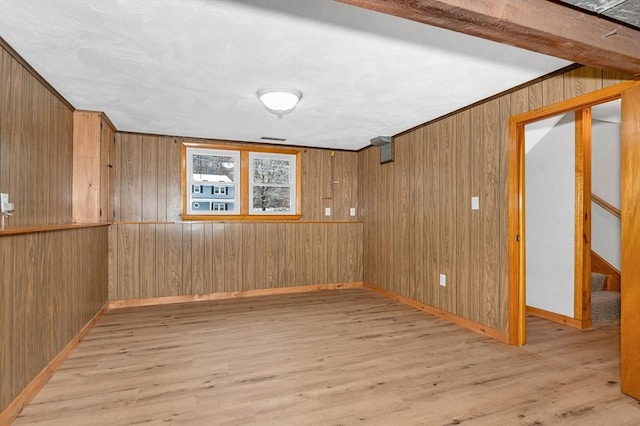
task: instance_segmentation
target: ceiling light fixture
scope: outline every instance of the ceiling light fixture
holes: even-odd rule
[[[281,118],[285,114],[289,113],[294,110],[299,101],[302,97],[302,93],[298,90],[294,88],[283,86],[273,86],[259,89],[256,94],[258,98],[263,104],[266,109]]]

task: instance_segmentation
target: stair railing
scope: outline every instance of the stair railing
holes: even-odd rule
[[[603,199],[595,194],[591,194],[592,201],[619,219],[621,218],[621,212],[620,210]]]

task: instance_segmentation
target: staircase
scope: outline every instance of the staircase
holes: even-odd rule
[[[603,274],[593,272],[591,278],[592,289],[591,298],[591,318],[593,322],[597,321],[619,319],[620,317],[620,307],[621,305],[620,292],[614,291],[605,291],[607,281],[609,277]]]

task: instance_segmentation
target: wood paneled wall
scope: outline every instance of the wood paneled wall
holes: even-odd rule
[[[26,68],[0,43],[0,192],[9,193],[10,201],[15,204],[14,216],[9,220],[9,225],[22,226],[50,224],[65,224],[71,222],[71,216],[73,132],[73,111],[43,84]]]
[[[378,148],[372,147],[359,152],[359,181],[368,183],[359,187],[359,204],[364,213],[364,256],[363,260],[364,280],[385,289],[452,313],[506,333],[508,329],[507,295],[507,190],[508,118],[513,115],[577,96],[620,82],[625,77],[587,67],[581,67],[537,82],[410,131],[395,139],[395,162],[380,166]],[[480,210],[471,210],[471,196],[479,196]],[[439,274],[447,274],[447,287],[439,286]]]
[[[192,139],[125,133],[118,133],[116,137],[116,224],[111,227],[110,242],[110,300],[186,295],[302,285],[353,282],[362,280],[362,224],[349,216],[351,206],[357,209],[358,171],[358,153],[302,148],[302,218],[301,222],[263,223],[182,222],[180,215],[180,141],[212,144],[214,140]],[[324,217],[324,207],[331,207],[332,217]],[[217,140],[225,144],[243,144]],[[337,181],[332,191],[331,180]]]
[[[180,180],[180,143],[183,141],[195,143],[257,146],[257,144],[244,144],[206,139],[181,138],[127,133],[117,133],[116,138],[116,213],[115,220],[119,222],[166,222],[181,221],[180,212],[180,199],[181,195]],[[354,152],[304,148],[299,148],[303,151],[302,162],[302,221],[339,221],[352,220],[348,212],[351,207],[358,208],[357,203],[358,180],[357,169],[358,155]],[[324,217],[324,207],[331,207],[332,213],[331,217]],[[337,181],[332,192],[331,180]],[[331,174],[333,168],[333,180]]]
[[[108,233],[107,226],[25,234],[0,236],[0,411],[6,407],[18,394],[84,326],[106,302],[108,285],[107,280]]]
[[[50,225],[71,223],[72,208],[73,108],[31,69],[4,41],[0,38],[0,192],[8,192],[15,207],[14,215],[7,224],[13,228],[11,235],[0,233],[0,412],[4,409],[40,371],[81,329],[107,301],[108,287],[108,232],[106,227],[58,230],[20,234],[24,227],[46,228]]]
[[[117,224],[110,227],[110,299],[115,300],[188,295],[317,284],[359,282],[362,277],[362,222],[347,223],[316,222],[300,223],[256,223],[186,222],[171,224]]]

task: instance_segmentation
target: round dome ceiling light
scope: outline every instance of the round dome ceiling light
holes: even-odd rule
[[[285,114],[287,114],[294,110],[296,106],[302,97],[302,93],[297,89],[285,86],[272,86],[259,89],[256,94],[258,98],[269,112],[273,113],[280,118]]]

